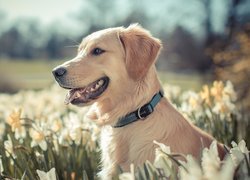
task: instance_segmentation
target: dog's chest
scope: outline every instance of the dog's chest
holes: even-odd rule
[[[102,128],[101,135],[101,141],[100,146],[101,144],[102,158],[103,162],[105,166],[109,166],[109,164],[119,164],[123,163],[127,159],[129,151],[129,147],[126,139],[125,139],[118,135],[114,133],[113,128],[109,126],[106,127]]]
[[[151,160],[151,162],[154,158],[154,147],[153,140],[142,140],[138,135],[133,137],[133,133],[117,133],[113,131],[112,127],[106,127],[102,129],[101,136],[101,144],[103,169],[104,168],[110,169],[117,168],[113,166],[119,165],[122,169],[126,171],[129,170],[130,165],[132,162],[135,166],[141,164],[147,160]],[[150,143],[147,142],[152,142]]]

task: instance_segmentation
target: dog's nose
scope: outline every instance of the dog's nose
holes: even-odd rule
[[[55,77],[61,77],[65,75],[67,71],[66,70],[65,68],[61,67],[54,69],[52,72]]]

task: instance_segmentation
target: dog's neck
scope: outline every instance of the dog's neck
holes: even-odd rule
[[[132,112],[126,115],[126,116],[119,119],[115,126],[112,127],[116,128],[120,128],[135,122],[139,120],[145,120],[149,115],[153,113],[156,106],[160,101],[164,95],[163,91],[161,90],[155,94],[152,98],[151,101]]]
[[[135,111],[137,109],[150,101],[155,94],[161,89],[160,81],[159,80],[154,66],[153,66],[148,70],[153,72],[148,73],[146,77],[141,80],[132,83],[130,88],[130,92],[120,95],[122,96],[118,99],[112,99],[109,97],[93,105],[90,109],[89,114],[88,112],[88,117],[96,121],[97,124],[102,125],[106,125],[108,124],[114,126],[119,118],[123,117],[131,112]]]

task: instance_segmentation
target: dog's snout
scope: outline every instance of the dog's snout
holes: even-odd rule
[[[65,75],[67,71],[65,68],[61,67],[54,69],[52,72],[55,77],[61,77]]]

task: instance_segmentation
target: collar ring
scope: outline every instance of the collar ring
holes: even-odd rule
[[[143,107],[140,107],[137,111],[137,115],[139,118],[140,119],[144,119],[146,117],[142,117],[141,114],[141,108]]]

